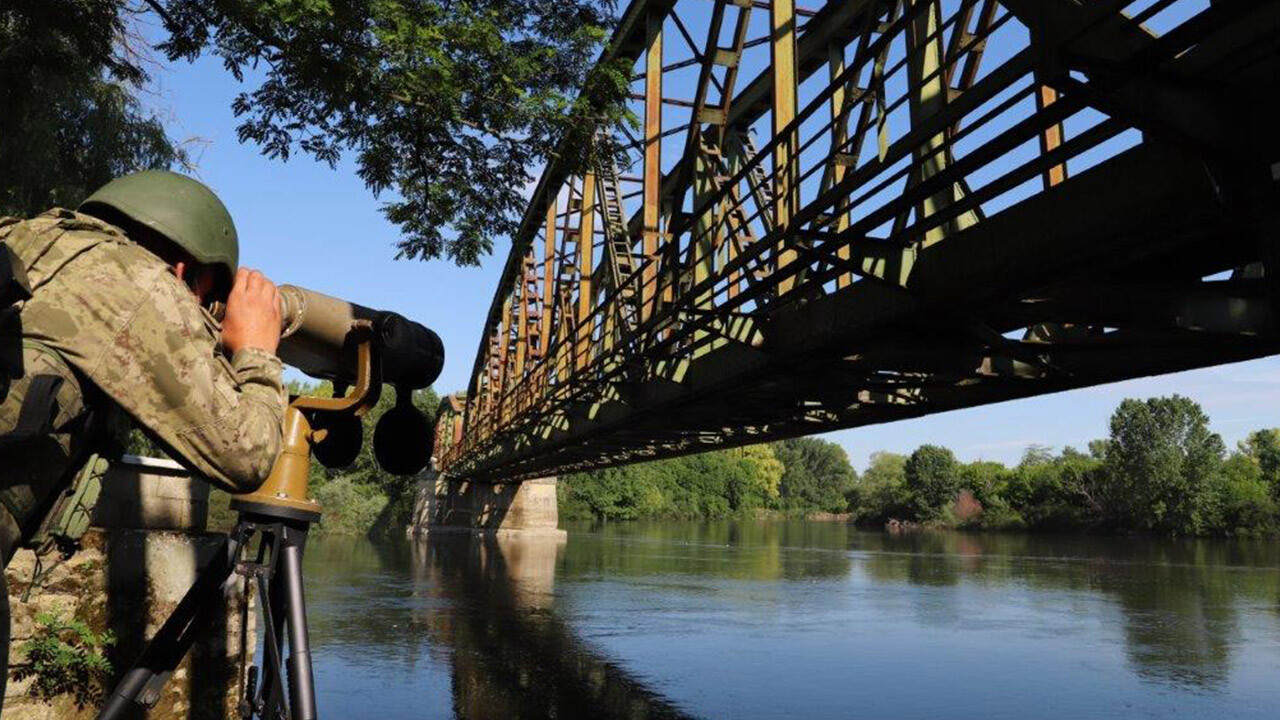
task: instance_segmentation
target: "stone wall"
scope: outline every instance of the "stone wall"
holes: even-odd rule
[[[12,617],[11,677],[5,694],[3,720],[76,720],[95,717],[96,708],[78,708],[66,694],[46,703],[28,694],[34,680],[14,681],[12,669],[24,660],[20,647],[37,628],[36,615],[48,611],[85,621],[94,631],[113,630],[119,641],[108,656],[118,674],[127,670],[150,638],[193,583],[197,572],[221,547],[223,535],[205,532],[209,486],[191,479],[174,462],[133,459],[112,468],[94,516],[96,526],[84,539],[84,549],[51,569],[36,586],[31,588],[35,559],[30,551],[21,551],[7,569]],[[245,600],[234,586],[223,597],[227,609],[210,633],[199,640],[170,679],[156,707],[147,716],[148,720],[215,719],[236,717],[238,690],[239,613]],[[254,612],[250,612],[250,645],[252,649]]]

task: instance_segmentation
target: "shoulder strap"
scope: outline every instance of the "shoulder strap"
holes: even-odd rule
[[[55,430],[54,422],[59,410],[57,399],[57,394],[65,379],[61,375],[43,373],[26,378],[26,386],[15,424],[11,430],[0,435],[0,447],[9,446],[46,435]],[[68,368],[68,375],[72,372],[69,365],[61,353],[45,344],[24,337],[21,342],[23,348],[36,350],[46,354],[60,364]]]
[[[25,441],[38,436],[44,436],[52,431],[54,418],[57,413],[57,406],[56,394],[63,381],[62,377],[54,375],[38,375],[30,380],[15,425],[11,431],[0,437],[0,446]]]

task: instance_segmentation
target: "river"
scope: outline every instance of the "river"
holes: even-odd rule
[[[1280,718],[1280,542],[932,533],[896,537],[818,521],[571,525],[568,540],[447,537],[378,543],[346,538],[314,538],[307,551],[308,598],[321,717],[331,718],[785,718]]]

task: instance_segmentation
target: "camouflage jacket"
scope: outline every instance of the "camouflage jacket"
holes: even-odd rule
[[[27,266],[33,296],[17,308],[21,337],[47,345],[175,454],[175,459],[233,493],[256,488],[268,474],[280,450],[285,399],[281,378],[281,363],[274,355],[255,349],[242,349],[228,360],[222,349],[220,326],[162,260],[125,237],[121,230],[95,218],[63,209],[54,209],[28,221],[0,218],[0,237]]]

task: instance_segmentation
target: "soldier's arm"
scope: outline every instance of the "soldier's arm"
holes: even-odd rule
[[[232,493],[255,490],[267,476],[279,452],[286,399],[281,380],[281,363],[273,354],[254,348],[242,348],[228,361],[217,346],[219,329],[178,281],[170,276],[159,279],[149,302],[143,304],[129,320],[92,375],[95,382],[122,407],[176,454],[175,458]]]

